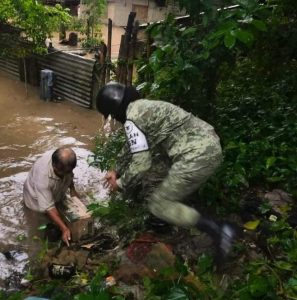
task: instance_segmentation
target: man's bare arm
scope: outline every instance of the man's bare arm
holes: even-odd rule
[[[69,242],[71,239],[71,233],[69,229],[65,224],[62,219],[56,207],[50,208],[52,209],[47,210],[47,213],[50,218],[55,224],[59,226],[59,227],[62,232],[62,239],[65,243],[68,247],[69,246]]]

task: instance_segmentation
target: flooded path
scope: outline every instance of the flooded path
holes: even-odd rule
[[[3,282],[13,271],[17,271],[22,266],[21,262],[25,262],[28,256],[24,255],[20,261],[12,266],[1,253],[17,249],[26,252],[22,243],[18,237],[26,235],[26,226],[23,215],[22,202],[22,188],[29,169],[39,156],[48,150],[54,149],[62,145],[71,145],[78,156],[78,164],[74,171],[75,175],[75,184],[79,192],[84,195],[92,194],[98,199],[106,198],[106,194],[100,181],[103,175],[96,169],[88,165],[88,157],[93,146],[92,139],[101,127],[101,119],[99,114],[95,111],[82,108],[67,101],[59,103],[45,102],[39,99],[39,90],[29,86],[27,97],[23,82],[9,78],[5,73],[0,72],[0,288],[3,287]]]

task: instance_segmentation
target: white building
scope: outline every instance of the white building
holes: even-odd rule
[[[159,0],[107,0],[107,6],[105,14],[102,19],[103,24],[101,29],[103,35],[103,39],[107,44],[107,27],[108,19],[112,20],[113,27],[112,30],[112,41],[111,58],[117,58],[119,50],[121,38],[121,35],[124,34],[130,12],[136,12],[136,20],[138,20],[140,24],[147,23],[151,23],[165,19],[165,18],[168,13],[172,13],[173,15],[178,16],[185,15],[179,9],[178,7],[173,5],[173,1]],[[82,16],[86,10],[86,6],[80,3],[78,11],[78,17]]]
[[[171,13],[177,16],[182,15],[177,6],[172,6],[172,1],[168,4],[165,3],[168,1],[162,0],[108,0],[107,11],[106,18],[110,18],[115,26],[126,26],[127,22],[128,16],[131,11],[136,12],[136,18],[140,23],[149,23],[161,20],[165,18],[166,14]]]

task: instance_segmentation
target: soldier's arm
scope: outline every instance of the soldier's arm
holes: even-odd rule
[[[116,167],[115,170],[119,178],[123,173],[124,173],[132,159],[128,143],[125,143],[117,157]]]
[[[152,161],[151,158],[151,154],[149,150],[141,152],[132,154],[132,160],[129,166],[120,178],[116,181],[119,188],[124,190],[136,182],[139,182],[146,172],[150,169]]]
[[[146,135],[139,127],[139,123],[141,123],[142,118],[137,118],[136,122],[128,119],[124,125],[127,141],[129,148],[130,155],[132,155],[130,164],[129,164],[122,175],[118,178],[116,182],[119,188],[124,189],[124,190],[133,184],[137,183],[143,177],[144,173],[150,169],[152,163],[152,159]]]

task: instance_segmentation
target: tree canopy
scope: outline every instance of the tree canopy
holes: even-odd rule
[[[68,23],[70,16],[67,11],[68,10],[63,9],[61,5],[57,5],[54,7],[43,5],[39,0],[4,0],[0,2],[0,24],[8,24],[21,31],[21,37],[12,37],[11,33],[2,34],[1,39],[0,53],[10,54],[13,49],[15,54],[22,56],[29,52],[41,53],[45,51],[45,39],[50,36],[53,31],[56,30],[61,22]],[[22,42],[30,42],[30,46],[25,46]],[[16,50],[16,44],[18,45]]]

